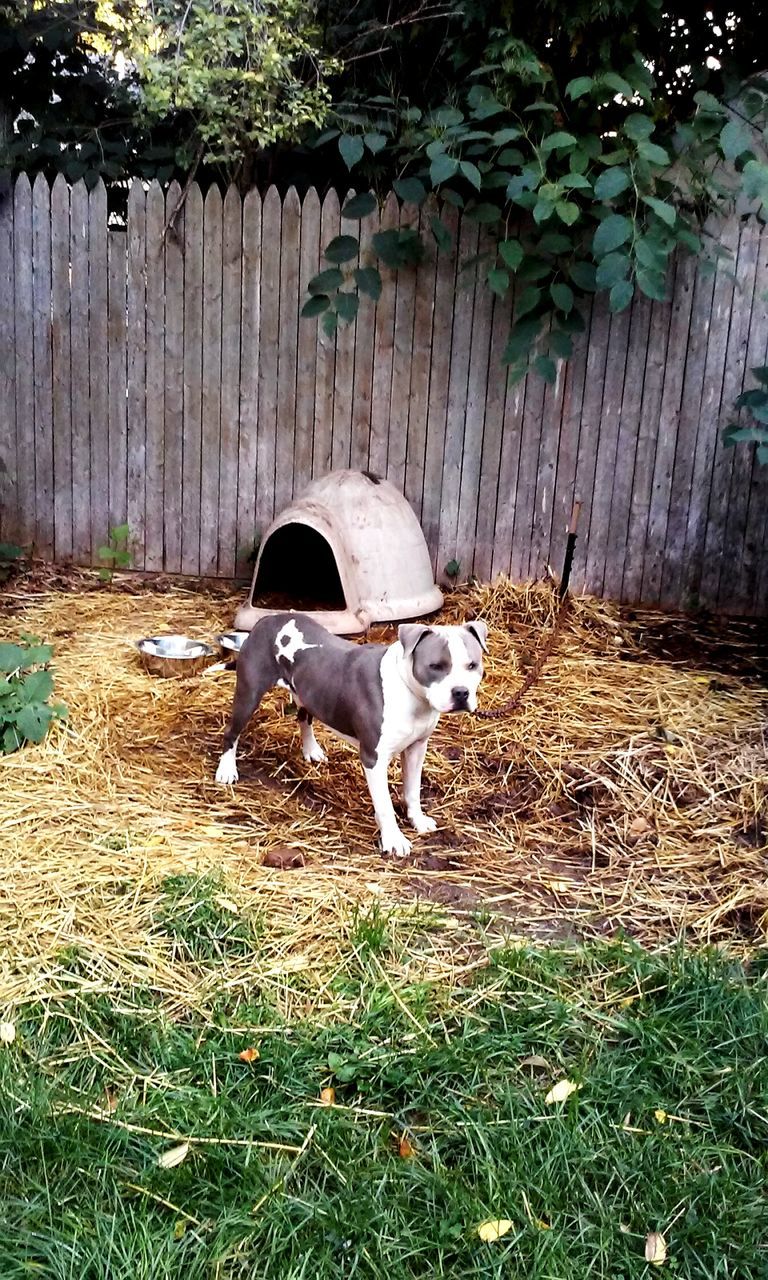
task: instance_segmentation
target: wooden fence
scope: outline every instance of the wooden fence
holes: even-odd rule
[[[768,603],[768,469],[756,465],[751,447],[724,450],[719,434],[751,365],[765,364],[768,339],[768,234],[751,220],[726,224],[721,233],[736,262],[708,275],[691,259],[678,260],[666,305],[642,299],[615,317],[595,302],[573,357],[551,388],[534,377],[513,387],[499,361],[509,325],[509,305],[494,299],[464,260],[478,252],[478,227],[458,225],[458,253],[429,253],[423,265],[387,281],[378,307],[363,299],[356,323],[329,339],[299,312],[309,278],[319,269],[321,249],[342,228],[337,196],[259,194],[191,188],[175,235],[162,235],[179,190],[132,184],[125,227],[109,224],[105,187],[21,177],[0,191],[0,536],[58,560],[94,564],[112,526],[129,523],[135,568],[195,575],[244,575],[255,536],[312,476],[347,466],[383,473],[404,491],[420,517],[438,574],[452,558],[484,580],[502,571],[522,580],[562,564],[566,522],[574,493],[584,500],[573,585],[617,599],[757,613]],[[391,195],[380,212],[361,223],[363,251],[374,230],[412,222]]]

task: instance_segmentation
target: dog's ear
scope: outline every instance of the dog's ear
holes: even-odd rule
[[[400,625],[398,629],[398,638],[403,648],[404,653],[406,657],[411,655],[419,642],[423,637],[431,632],[431,628],[424,624],[411,623]]]
[[[466,624],[464,629],[468,630],[476,639],[484,652],[488,651],[487,641],[488,633],[487,625],[481,620],[473,620]]]

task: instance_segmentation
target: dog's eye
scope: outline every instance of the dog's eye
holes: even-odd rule
[[[434,662],[429,664],[429,669],[434,672],[438,672],[441,673],[445,671],[445,664],[441,662]]]
[[[478,663],[473,661],[468,664],[466,669],[469,671],[474,671],[478,669]]]

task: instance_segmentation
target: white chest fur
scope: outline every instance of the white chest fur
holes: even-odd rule
[[[401,644],[395,643],[386,652],[381,663],[381,674],[383,694],[383,716],[378,754],[390,757],[402,751],[415,742],[425,739],[433,732],[440,714],[411,688],[406,678],[407,670]]]

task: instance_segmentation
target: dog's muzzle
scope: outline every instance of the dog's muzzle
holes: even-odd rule
[[[469,703],[469,689],[465,687],[456,687],[451,690],[452,710],[457,711],[463,711],[468,709]]]

